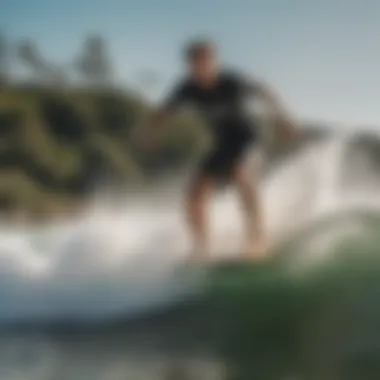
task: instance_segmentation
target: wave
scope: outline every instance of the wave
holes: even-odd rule
[[[170,188],[158,194],[137,197],[129,196],[112,207],[102,196],[97,197],[77,219],[65,224],[25,228],[3,225],[0,230],[0,322],[76,320],[102,320],[122,315],[130,318],[169,306],[195,295],[204,288],[208,276],[178,270],[186,256],[189,245],[181,211],[181,189]],[[292,250],[290,277],[300,272],[300,268],[314,267],[317,262],[325,262],[341,243],[352,240],[356,236],[366,240],[375,223],[365,212],[380,216],[379,177],[374,150],[366,149],[368,135],[337,133],[308,145],[276,166],[262,181],[262,189],[267,229],[280,257]],[[216,197],[212,206],[214,256],[221,258],[237,254],[242,236],[241,213],[233,193],[228,189]],[[374,133],[370,140],[371,144],[380,143]],[[334,218],[338,213],[344,217]]]

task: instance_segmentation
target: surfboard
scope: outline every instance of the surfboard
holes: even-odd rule
[[[275,256],[273,246],[267,246],[265,253],[254,255],[247,254],[243,249],[232,252],[223,251],[225,252],[216,251],[203,255],[199,255],[199,258],[192,259],[191,256],[186,257],[183,263],[177,267],[176,274],[181,281],[189,281],[194,284],[199,284],[201,288],[206,284],[212,286],[222,283],[227,283],[234,278],[239,279],[249,278],[258,274],[266,271],[265,267],[272,266]]]
[[[234,276],[248,276],[261,271],[266,267],[271,266],[273,262],[273,256],[269,255],[266,257],[260,257],[260,259],[253,259],[242,253],[229,256],[230,257],[211,257],[207,259],[199,261],[188,261],[183,263],[180,267],[177,273],[181,273],[185,276],[197,277],[199,279],[209,282],[214,282],[218,278]]]

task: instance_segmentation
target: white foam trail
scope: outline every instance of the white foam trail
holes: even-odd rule
[[[184,257],[189,246],[181,212],[181,199],[178,191],[158,205],[149,204],[142,199],[127,199],[116,208],[110,208],[103,202],[95,201],[80,218],[65,226],[59,225],[31,230],[11,229],[3,226],[0,233],[0,320],[76,317],[88,319],[122,313],[130,315],[158,307],[182,298],[195,288],[188,285],[194,278],[184,278],[182,273],[176,273],[176,269]],[[262,187],[267,228],[272,239],[277,239],[322,215],[353,207],[376,207],[380,204],[378,195],[369,191],[364,183],[360,190],[345,196],[346,192],[340,188],[340,176],[345,160],[345,151],[348,139],[337,136],[325,142],[308,147],[282,164],[271,176],[263,181]],[[213,240],[216,244],[214,255],[236,254],[242,239],[242,216],[233,192],[228,191],[217,198],[212,207],[213,223]]]

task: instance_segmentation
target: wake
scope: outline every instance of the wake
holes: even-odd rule
[[[127,197],[115,207],[111,206],[100,196],[72,223],[25,229],[2,225],[0,232],[0,322],[35,321],[53,321],[69,319],[89,321],[119,316],[132,317],[174,304],[201,291],[205,278],[181,274],[177,270],[185,258],[189,245],[181,211],[181,194],[179,190],[167,189],[165,198],[155,203],[150,199]],[[369,210],[376,213],[380,211],[379,191],[380,187],[379,176],[370,164],[375,160],[364,151],[356,148],[356,167],[347,153],[358,135],[337,134],[317,143],[311,144],[279,166],[262,183],[266,225],[271,241],[279,243],[289,235],[332,215],[353,210]],[[216,198],[212,206],[214,257],[219,258],[236,254],[239,250],[243,231],[241,211],[233,193],[227,191]],[[332,242],[341,241],[355,233],[363,233],[361,227],[355,221],[346,225],[339,224],[320,235],[308,237],[304,244],[304,254],[302,260],[311,263],[320,252],[331,253]],[[344,175],[361,180],[354,181],[354,188],[345,185]]]

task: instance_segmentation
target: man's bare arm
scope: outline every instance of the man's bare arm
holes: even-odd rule
[[[152,114],[152,115],[149,122],[149,128],[154,131],[159,131],[162,127],[167,121],[170,117],[172,113],[165,108],[160,108]]]
[[[148,139],[151,141],[156,140],[161,130],[164,125],[172,115],[176,113],[186,101],[187,97],[187,88],[185,83],[179,83],[169,94],[157,111],[153,113],[148,122],[149,134]]]
[[[144,144],[151,148],[152,146],[156,144],[158,138],[164,125],[168,120],[171,116],[172,112],[171,112],[165,108],[160,108],[151,115],[146,125],[144,132]]]
[[[272,110],[275,119],[283,132],[287,135],[293,135],[297,134],[298,127],[293,119],[286,109],[281,100],[280,96],[273,91],[268,85],[261,81],[257,80],[250,82],[249,87],[250,91],[259,95],[270,108]]]

